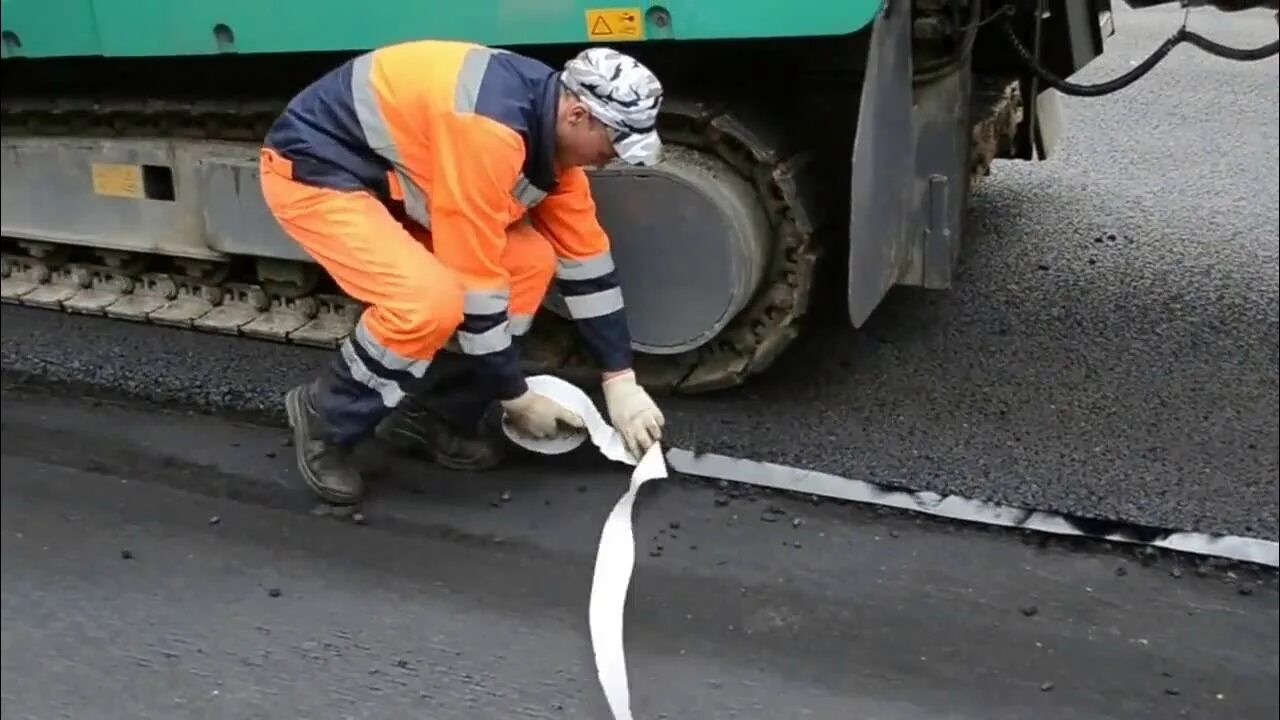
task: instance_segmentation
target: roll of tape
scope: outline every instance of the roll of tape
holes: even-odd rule
[[[553,455],[565,454],[578,448],[588,438],[588,432],[592,426],[591,421],[587,420],[588,430],[569,432],[551,439],[534,438],[523,434],[510,425],[505,415],[502,420],[502,429],[508,438],[521,447],[540,454]],[[589,406],[602,424],[603,420],[595,409],[589,398],[579,388],[552,376],[534,376],[526,379],[526,383],[530,390],[546,396],[575,411],[586,420],[587,416],[580,411],[580,406]]]
[[[625,656],[623,623],[626,597],[635,561],[635,544],[632,523],[632,510],[637,493],[647,481],[668,477],[667,467],[659,444],[653,444],[638,462],[627,449],[621,436],[603,417],[587,395],[574,385],[553,376],[536,376],[526,379],[529,388],[558,402],[583,417],[587,431],[545,441],[523,436],[503,423],[504,431],[513,442],[534,452],[549,454],[563,454],[579,447],[587,437],[608,459],[634,466],[628,489],[617,502],[605,520],[598,545],[589,604],[589,626],[598,680],[615,720],[632,720]]]

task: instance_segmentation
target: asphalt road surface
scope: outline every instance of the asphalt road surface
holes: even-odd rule
[[[164,718],[607,718],[592,664],[585,617],[595,546],[602,520],[626,484],[626,471],[584,455],[476,477],[370,455],[378,479],[359,519],[316,514],[276,433],[225,419],[70,399],[9,388],[4,392],[0,474],[3,636],[1,706],[4,718]],[[1275,718],[1279,621],[1275,572],[1184,566],[1170,556],[1142,562],[1128,552],[1088,552],[1019,541],[1016,536],[870,512],[855,506],[761,497],[716,504],[716,490],[675,478],[643,492],[637,510],[638,558],[626,620],[631,686],[637,718],[981,719]]]
[[[1280,277],[1277,248],[1280,226],[1277,62],[1232,63],[1182,45],[1145,79],[1114,96],[1066,100],[1067,134],[1059,156],[1042,164],[1002,163],[976,197],[971,241],[956,288],[948,294],[895,291],[862,332],[853,333],[842,318],[817,320],[809,335],[775,370],[745,389],[711,397],[665,401],[671,445],[790,464],[872,481],[988,499],[1027,507],[1169,527],[1279,539],[1277,483],[1280,467]],[[5,372],[78,380],[163,400],[280,413],[283,390],[307,378],[323,357],[314,351],[5,307],[1,346]],[[1124,73],[1163,41],[1183,20],[1176,8],[1131,12],[1120,5],[1109,52],[1073,80],[1094,81]],[[1193,11],[1191,28],[1227,44],[1250,47],[1274,39],[1277,27],[1270,13],[1227,14]]]

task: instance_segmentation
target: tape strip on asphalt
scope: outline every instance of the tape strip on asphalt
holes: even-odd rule
[[[547,441],[540,441],[525,437],[504,425],[504,430],[512,441],[529,450],[543,454],[562,454],[576,449],[588,438],[610,460],[634,466],[628,489],[617,502],[606,519],[599,540],[589,603],[589,626],[598,679],[615,720],[632,720],[625,656],[623,624],[627,592],[635,561],[635,543],[632,525],[632,511],[636,495],[646,482],[669,476],[660,445],[651,446],[638,463],[626,448],[621,435],[606,422],[590,398],[579,388],[555,377],[542,375],[526,378],[530,390],[547,396],[579,414],[587,425],[587,432]]]
[[[673,448],[664,456],[657,443],[637,462],[626,449],[620,434],[608,424],[585,392],[564,380],[541,374],[527,379],[528,386],[580,414],[587,426],[587,432],[547,441],[525,438],[504,425],[508,437],[518,445],[541,454],[562,454],[575,450],[588,438],[607,459],[634,466],[629,486],[605,520],[598,546],[589,604],[589,627],[598,679],[614,720],[632,720],[624,644],[625,601],[635,562],[635,541],[631,518],[635,497],[647,481],[668,477],[667,462],[679,473],[900,509],[956,520],[1163,548],[1181,552],[1220,557],[1275,567],[1280,566],[1280,543],[1253,538],[1171,530],[1076,517],[931,492],[894,489],[854,479],[770,463]]]
[[[929,491],[914,491],[890,488],[851,478],[770,463],[673,448],[667,452],[667,461],[672,469],[680,473],[912,511],[950,519],[996,526],[1019,528],[1060,535],[1086,537],[1114,542],[1163,548],[1180,552],[1230,559],[1273,567],[1280,567],[1280,545],[1275,541],[1238,536],[1181,531],[1025,509],[952,495],[945,496]]]

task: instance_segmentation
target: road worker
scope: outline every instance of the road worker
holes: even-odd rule
[[[348,61],[298,93],[269,130],[260,153],[261,184],[266,202],[282,228],[350,295],[367,305],[351,334],[316,379],[287,393],[286,404],[301,473],[312,490],[331,503],[353,504],[364,494],[364,481],[349,459],[352,447],[384,428],[397,408],[440,463],[454,467],[493,466],[492,439],[478,430],[485,409],[496,402],[514,429],[540,439],[583,425],[582,417],[526,387],[513,340],[526,333],[551,283],[555,282],[588,350],[603,371],[602,386],[609,417],[637,458],[662,435],[664,417],[631,369],[630,337],[607,237],[598,221],[584,168],[615,160],[650,166],[662,151],[654,125],[662,98],[662,85],[649,69],[618,51],[593,46],[572,58],[559,70],[518,54],[463,42],[414,41],[381,48]]]

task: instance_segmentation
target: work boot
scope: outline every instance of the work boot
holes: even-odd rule
[[[378,436],[401,451],[428,459],[445,468],[464,471],[478,471],[491,469],[499,465],[505,457],[505,447],[500,438],[484,432],[478,423],[471,433],[449,422],[438,413],[413,398],[405,398],[399,409],[378,428]]]
[[[324,500],[341,505],[354,504],[364,495],[364,480],[349,461],[350,449],[324,440],[324,423],[315,406],[313,385],[308,384],[291,389],[286,396],[287,413],[293,432],[297,463],[301,474],[309,487]]]
[[[499,465],[505,454],[505,446],[495,432],[484,429],[483,420],[488,410],[494,406],[492,392],[475,359],[460,352],[444,350],[436,355],[421,382],[410,396],[405,398],[394,413],[378,428],[378,436],[403,452],[423,457],[449,469],[468,471],[488,470]]]

